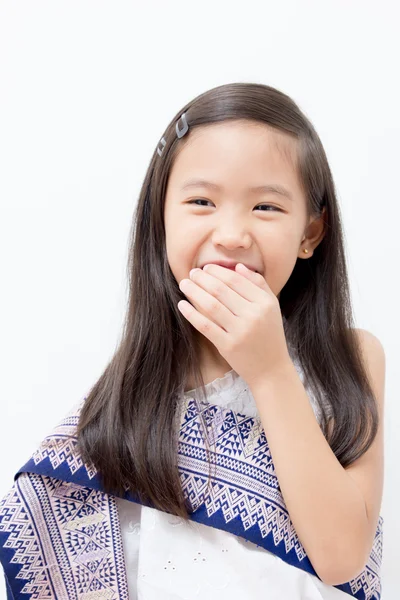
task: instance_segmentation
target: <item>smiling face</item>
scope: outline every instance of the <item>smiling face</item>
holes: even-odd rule
[[[189,271],[195,267],[201,267],[208,262],[227,261],[233,263],[242,262],[262,274],[274,294],[278,297],[293,271],[297,258],[309,258],[322,237],[322,218],[310,225],[312,218],[308,218],[306,199],[296,171],[296,153],[295,140],[261,123],[240,120],[208,125],[189,131],[188,138],[176,158],[170,174],[165,201],[164,216],[168,262],[177,282],[189,277]],[[309,250],[308,255],[302,251],[305,247]]]
[[[306,200],[295,169],[295,142],[285,134],[271,130],[267,125],[245,121],[235,121],[210,125],[194,130],[176,158],[168,182],[164,213],[168,262],[177,282],[188,277],[191,269],[204,266],[207,262],[243,263],[262,274],[276,297],[289,279],[298,258],[309,258],[316,244],[304,242],[307,226],[311,220],[307,219]],[[303,253],[305,246],[309,251],[308,255]]]

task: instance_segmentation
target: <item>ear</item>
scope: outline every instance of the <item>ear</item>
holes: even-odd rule
[[[299,251],[299,258],[310,258],[313,254],[313,252],[323,239],[325,234],[327,223],[326,205],[322,211],[320,216],[312,218],[311,219],[304,233],[301,245]],[[308,249],[308,254],[304,253],[304,249]]]

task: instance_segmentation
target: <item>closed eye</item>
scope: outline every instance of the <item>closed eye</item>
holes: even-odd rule
[[[258,205],[254,208],[259,208],[264,207],[271,208],[276,211],[283,212],[283,210],[273,205],[267,204],[260,204],[262,205]],[[188,201],[188,204],[193,204],[197,202],[212,202],[204,199],[195,199],[193,200]],[[203,206],[205,205],[201,205],[197,204],[196,206]],[[266,210],[264,211],[260,211],[263,212],[270,212]]]

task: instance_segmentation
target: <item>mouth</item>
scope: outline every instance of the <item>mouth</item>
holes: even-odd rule
[[[235,269],[235,267],[224,267],[234,271]],[[258,272],[257,270],[249,269],[256,273],[258,273]]]
[[[220,265],[218,266],[223,266],[223,267],[228,269],[231,270],[235,271],[235,266],[228,266],[224,265]],[[258,271],[254,269],[250,268],[253,272],[258,273]],[[216,263],[208,263],[211,264],[218,264]],[[203,270],[203,267],[202,268]]]

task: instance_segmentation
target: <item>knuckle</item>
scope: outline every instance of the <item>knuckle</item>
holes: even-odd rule
[[[211,327],[211,324],[207,321],[203,321],[200,325],[199,327],[201,332],[206,334],[206,333],[210,331]]]
[[[209,311],[212,313],[219,312],[221,307],[221,303],[217,300],[211,300],[209,306]]]
[[[213,292],[212,292],[215,297],[219,298],[222,296],[223,292],[225,286],[221,284],[217,283],[216,283],[213,288]]]

